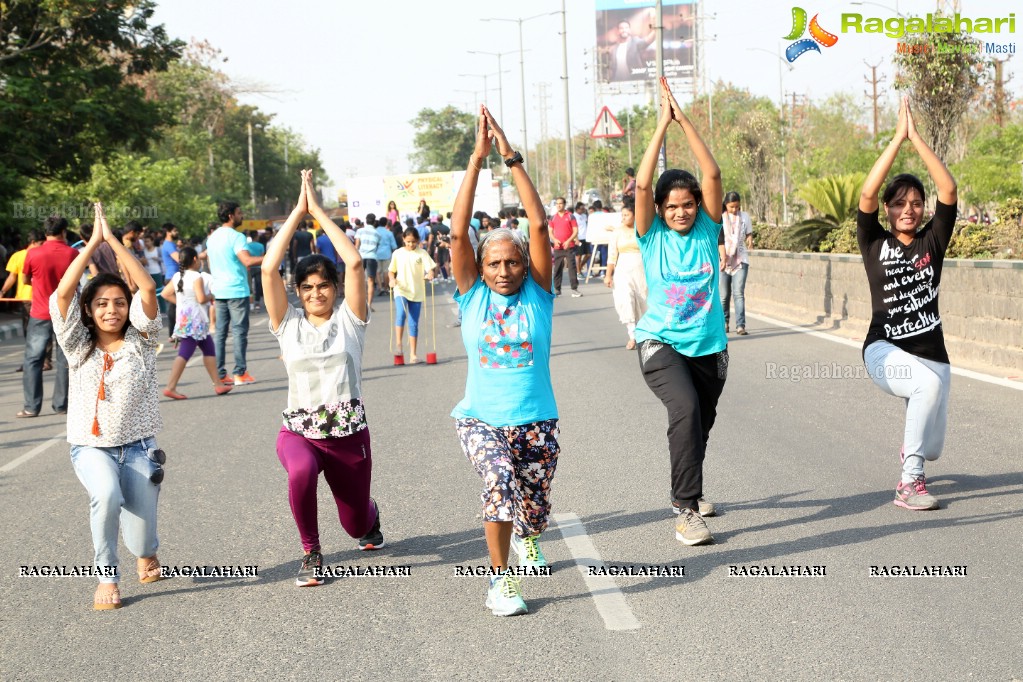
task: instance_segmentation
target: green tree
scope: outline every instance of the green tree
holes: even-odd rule
[[[898,69],[895,87],[909,91],[915,111],[920,114],[925,124],[931,147],[941,160],[947,157],[955,130],[970,104],[979,93],[987,61],[980,52],[981,42],[967,34],[955,33],[923,33],[907,35],[901,40],[911,46],[918,45],[927,47],[929,52],[916,55],[910,51],[894,53],[893,62]]]
[[[969,143],[967,154],[963,160],[953,165],[951,169],[958,182],[960,195],[969,205],[979,208],[988,208],[993,204],[1021,195],[1021,172],[1019,163],[1023,158],[1023,125],[1016,123],[1006,125],[1001,128],[993,123],[983,128]]]
[[[158,103],[147,100],[135,80],[143,74],[164,69],[179,55],[182,43],[169,39],[163,27],[149,24],[156,4],[150,0],[109,0],[99,3],[82,0],[15,0],[0,4],[0,201],[6,207],[28,179],[58,179],[78,182],[89,176],[91,166],[121,149],[144,151],[168,116]]]
[[[415,150],[409,158],[412,163],[413,172],[430,172],[447,171],[465,168],[475,145],[475,129],[477,121],[476,116],[460,111],[451,105],[440,110],[422,109],[410,122],[416,131],[413,142]],[[491,164],[500,161],[496,152],[492,152]]]
[[[815,209],[816,215],[793,225],[787,231],[787,241],[793,246],[801,249],[816,250],[830,233],[854,217],[865,178],[866,172],[860,172],[839,176],[830,176],[809,181],[798,190],[797,195]]]

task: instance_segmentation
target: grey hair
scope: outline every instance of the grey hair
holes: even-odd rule
[[[528,246],[521,232],[517,229],[501,228],[492,230],[483,236],[478,245],[476,255],[476,260],[477,270],[482,273],[482,264],[486,250],[496,242],[509,241],[513,243],[520,253],[527,270],[529,266],[529,253]]]

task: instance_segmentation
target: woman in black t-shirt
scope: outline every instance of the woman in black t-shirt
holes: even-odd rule
[[[938,509],[938,500],[925,489],[924,460],[933,461],[941,455],[945,436],[951,371],[938,308],[938,292],[944,258],[956,219],[957,185],[947,168],[922,139],[914,125],[908,98],[902,100],[896,133],[867,176],[861,193],[857,223],[857,236],[871,293],[872,317],[862,353],[872,380],[884,391],[906,400],[906,418],[902,454],[902,475],[896,489],[895,505],[912,510]],[[923,161],[938,192],[933,218],[921,229],[924,207],[924,187],[919,178],[908,174],[896,175],[887,185],[882,198],[890,230],[883,229],[878,219],[878,192],[904,141],[909,140]]]

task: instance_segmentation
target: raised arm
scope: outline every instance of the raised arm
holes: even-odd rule
[[[876,213],[878,209],[878,196],[880,189],[892,166],[897,156],[902,143],[908,138],[909,125],[908,120],[908,97],[903,97],[898,114],[898,121],[894,137],[873,165],[864,182],[859,203],[859,210],[865,213]]]
[[[511,175],[529,222],[529,236],[530,272],[535,282],[550,293],[552,285],[552,272],[551,245],[546,212],[541,199],[531,179],[521,163],[514,163],[511,167]],[[514,156],[514,152],[503,131],[487,108],[482,108],[489,128],[488,133],[501,156],[506,160]]]
[[[159,312],[155,282],[145,267],[114,234],[108,223],[101,202],[98,206],[97,217],[102,225],[103,238],[111,247],[122,266],[126,280],[137,288],[136,294],[141,296],[143,311],[148,319],[157,319]],[[95,226],[94,231],[99,227]]]
[[[707,215],[716,223],[720,223],[721,219],[723,192],[720,169],[710,150],[676,101],[667,84],[666,79],[662,78],[662,87],[666,90],[673,117],[684,131],[691,150],[696,158],[701,172],[701,188],[703,196],[702,206]]]
[[[474,197],[483,160],[487,158],[491,150],[491,140],[488,134],[488,126],[482,105],[477,120],[476,138],[474,150],[470,157],[465,175],[455,199],[451,214],[450,235],[451,242],[450,251],[452,269],[459,292],[463,294],[469,291],[478,279],[479,275],[474,252],[469,237],[470,222]]]
[[[266,252],[261,261],[261,277],[263,285],[265,304],[272,328],[277,329],[283,320],[288,304],[286,288],[279,272],[279,268],[300,220],[304,218],[308,210],[306,190],[303,170],[303,180],[299,198],[293,210],[274,238],[266,246]]]
[[[58,308],[62,318],[66,318],[69,306],[77,290],[80,280],[92,258],[93,254],[103,239],[103,233],[99,220],[99,205],[94,203],[94,228],[89,241],[70,265],[59,282],[56,289]]]
[[[907,136],[924,163],[930,176],[936,187],[938,200],[942,203],[948,205],[956,205],[958,197],[957,190],[957,184],[945,165],[927,144],[916,130],[909,100],[907,96],[906,101]]]
[[[345,264],[346,270],[344,295],[352,312],[362,321],[368,320],[367,285],[362,258],[355,246],[347,237],[342,229],[338,227],[319,204],[318,197],[312,183],[312,170],[303,173],[303,180],[309,212],[319,223]]]
[[[655,131],[637,170],[635,192],[635,226],[638,236],[642,237],[650,228],[654,220],[656,208],[654,202],[653,183],[658,157],[667,130],[672,120],[672,109],[668,98],[667,89],[662,81],[661,90],[661,111]]]

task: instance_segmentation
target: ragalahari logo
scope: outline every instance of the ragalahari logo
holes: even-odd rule
[[[818,44],[828,47],[835,45],[838,41],[838,37],[820,27],[818,20],[819,15],[815,14],[809,24],[809,33],[812,38],[800,38],[807,29],[807,12],[799,7],[792,7],[792,14],[793,22],[791,31],[784,39],[789,40],[795,40],[785,51],[786,58],[790,64],[803,54],[809,51],[821,52]]]

